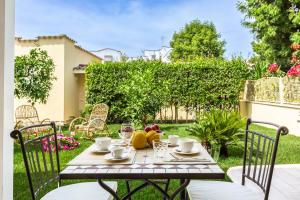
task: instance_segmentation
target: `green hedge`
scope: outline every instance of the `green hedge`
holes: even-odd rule
[[[136,120],[140,122],[153,118],[158,111],[164,106],[175,105],[175,107],[183,106],[188,110],[195,109],[193,110],[208,109],[212,107],[229,106],[238,105],[239,94],[244,85],[244,81],[249,77],[249,72],[244,61],[240,59],[234,59],[229,61],[218,59],[198,59],[197,61],[188,63],[172,63],[168,64],[159,62],[140,61],[124,62],[111,62],[103,64],[97,63],[90,64],[86,70],[86,84],[87,93],[86,100],[87,104],[94,104],[102,102],[107,103],[110,107],[109,119],[113,121]]]

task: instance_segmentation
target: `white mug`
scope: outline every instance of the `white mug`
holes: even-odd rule
[[[169,135],[168,138],[168,142],[172,145],[177,145],[179,137],[178,135]]]
[[[181,139],[179,142],[179,146],[180,150],[184,153],[188,153],[192,151],[194,143],[195,142],[191,139]]]
[[[111,143],[111,138],[107,137],[99,137],[95,139],[95,141],[97,148],[101,151],[107,151]]]
[[[118,159],[122,158],[123,153],[125,148],[123,147],[115,146],[111,148],[111,154],[113,158]]]

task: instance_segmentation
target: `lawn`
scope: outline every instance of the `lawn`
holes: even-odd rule
[[[18,145],[15,145],[14,162],[14,200],[27,200],[31,199],[29,190],[24,166],[20,149]],[[300,146],[300,137],[289,135],[286,136],[282,137],[280,142],[277,160],[276,163],[287,164],[300,163],[300,158],[299,154]],[[242,164],[242,156],[243,148],[235,146],[231,146],[229,149],[229,157],[227,158],[221,157],[218,162],[221,167],[226,171],[230,167],[240,165]],[[60,154],[61,168],[63,169],[69,161],[81,152],[86,148],[93,142],[89,141],[80,141],[81,143],[80,147],[77,149],[69,151],[61,151]],[[164,124],[160,127],[165,133],[166,137],[169,134],[177,134],[183,137],[188,137],[188,133],[185,129],[191,124]],[[161,195],[152,188],[148,188],[141,192],[136,194],[133,199],[144,199],[142,200],[159,199]],[[266,128],[259,126],[252,126],[255,130],[266,134],[270,136],[274,136],[275,132],[274,130]],[[119,181],[118,192],[123,195],[125,191],[124,181]],[[119,126],[115,124],[113,125],[109,125],[110,130],[114,133],[118,130]],[[177,184],[177,181],[172,181],[171,186],[171,190],[175,188]],[[72,181],[63,181],[63,184],[67,184]],[[132,183],[137,185],[137,182]]]

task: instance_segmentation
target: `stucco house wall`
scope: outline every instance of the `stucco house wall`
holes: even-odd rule
[[[55,68],[55,75],[57,79],[54,83],[47,102],[46,104],[35,104],[41,119],[46,118],[59,121],[67,121],[70,117],[79,115],[84,103],[79,104],[79,96],[84,97],[84,86],[79,85],[84,83],[81,77],[73,73],[73,68],[81,64],[87,64],[92,61],[96,61],[101,62],[100,58],[86,50],[76,45],[75,41],[65,35],[60,35],[58,36],[41,36],[34,39],[26,39],[16,38],[15,43],[15,56],[19,55],[28,54],[31,49],[36,48],[40,48],[47,51],[49,56],[54,60]],[[15,98],[15,108],[21,105],[28,104],[27,99],[19,99]]]

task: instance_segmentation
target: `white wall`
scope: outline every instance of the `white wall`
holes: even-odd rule
[[[38,103],[35,104],[39,115],[40,120],[47,118],[54,121],[64,120],[64,76],[65,70],[64,72],[65,64],[65,50],[64,39],[42,39],[37,42],[31,41],[33,42],[25,41],[15,41],[15,54],[16,56],[28,54],[31,49],[37,48],[37,47],[47,51],[48,55],[53,59],[55,66],[55,70],[54,74],[57,79],[53,82],[53,86],[49,94],[46,104]],[[29,104],[27,99],[22,98],[22,99],[15,98],[15,108],[21,105],[25,105]]]
[[[250,117],[254,120],[259,121],[265,121],[275,123],[282,126],[286,126],[289,130],[289,134],[300,136],[300,105],[280,104],[271,103],[257,102],[241,101],[240,105],[241,109],[241,114],[246,117]]]
[[[122,53],[118,51],[111,49],[107,48],[109,49],[98,50],[100,51],[94,51],[93,53],[99,57],[103,59],[104,63],[106,61],[105,58],[105,56],[112,56],[112,61],[116,62],[120,62],[122,58]]]
[[[55,75],[56,79],[53,83],[53,87],[50,91],[46,104],[36,103],[35,106],[38,112],[40,120],[47,118],[54,121],[66,121],[74,116],[79,116],[80,110],[82,110],[82,104],[79,105],[79,101],[78,97],[79,91],[82,92],[81,87],[82,82],[78,80],[78,77],[74,75],[73,68],[78,66],[80,64],[87,64],[93,61],[101,61],[99,58],[74,45],[74,41],[69,39],[67,36],[50,36],[47,38],[43,37],[36,40],[16,40],[15,47],[15,55],[21,55],[28,54],[31,49],[39,47],[40,48],[47,51],[48,55],[53,59],[55,66]],[[24,98],[20,99],[15,98],[15,108],[19,106],[28,104],[28,100]]]
[[[162,47],[161,49],[157,50],[145,50],[144,52],[144,56],[143,56],[145,60],[161,60],[162,62],[169,63],[170,61],[169,57],[172,50],[172,48],[168,47]]]
[[[14,34],[15,0],[0,0],[0,199],[5,200],[9,200],[13,199],[13,139],[10,138],[9,134],[13,127],[13,104],[14,98],[13,94],[14,76]]]

